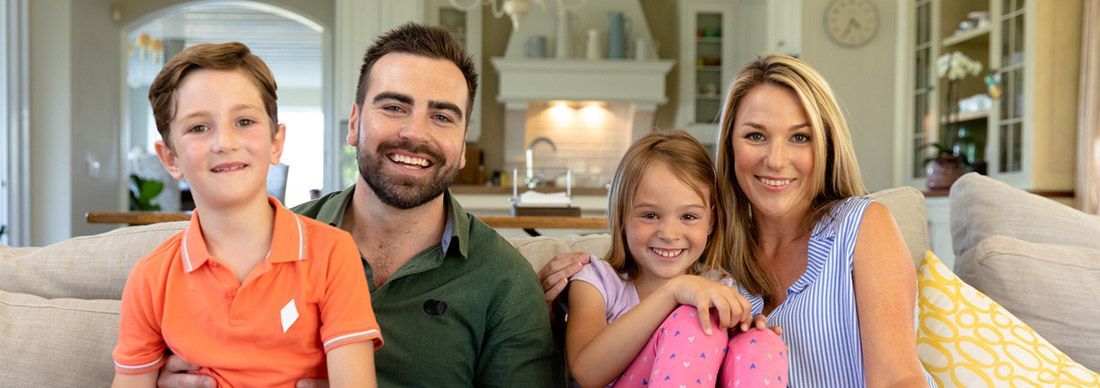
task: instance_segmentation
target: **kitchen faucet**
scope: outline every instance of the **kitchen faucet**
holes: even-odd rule
[[[542,178],[536,177],[534,176],[533,161],[533,148],[540,143],[545,143],[549,145],[553,152],[557,152],[556,144],[548,138],[539,136],[531,141],[525,151],[525,155],[526,161],[525,165],[526,169],[526,174],[525,183],[529,189],[533,189],[541,182]]]

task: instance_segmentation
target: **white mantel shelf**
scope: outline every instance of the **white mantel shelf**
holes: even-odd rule
[[[501,76],[500,82],[501,88],[497,100],[513,109],[526,109],[526,104],[533,101],[564,100],[590,100],[627,102],[637,104],[641,109],[652,108],[667,101],[665,85],[665,77],[676,61],[668,60],[638,61],[631,59],[620,60],[548,59],[510,58],[499,57],[490,59]]]

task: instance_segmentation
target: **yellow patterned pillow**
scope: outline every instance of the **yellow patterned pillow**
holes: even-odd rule
[[[921,361],[940,386],[963,386],[967,387],[990,386],[1100,386],[1100,376],[1075,362],[994,301],[962,281],[932,253],[928,252],[920,265],[918,303],[919,307],[918,350]]]

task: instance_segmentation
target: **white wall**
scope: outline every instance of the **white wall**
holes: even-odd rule
[[[71,141],[69,129],[72,123],[70,110],[71,80],[70,66],[71,60],[71,9],[69,0],[39,0],[30,2],[29,17],[31,21],[29,34],[30,46],[29,74],[30,78],[30,123],[31,245],[42,245],[70,237],[72,222],[70,150]]]
[[[828,38],[824,25],[824,14],[828,1],[803,0],[801,46],[803,58],[823,74],[833,89],[848,120],[863,177],[869,191],[874,191],[895,186],[895,164],[900,156],[895,155],[895,106],[895,81],[898,65],[895,54],[897,37],[897,2],[893,0],[873,0],[879,10],[880,26],[877,36],[866,45],[858,48],[845,48],[834,43]]]

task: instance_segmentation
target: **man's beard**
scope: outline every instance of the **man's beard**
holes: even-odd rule
[[[381,143],[374,154],[368,154],[360,146],[357,150],[357,159],[360,175],[381,201],[387,205],[400,209],[410,209],[428,202],[443,194],[458,174],[458,164],[447,161],[439,150],[425,143],[415,143],[407,138]],[[384,173],[386,163],[393,163],[385,155],[394,150],[401,150],[430,156],[434,171],[430,174],[419,178]]]

